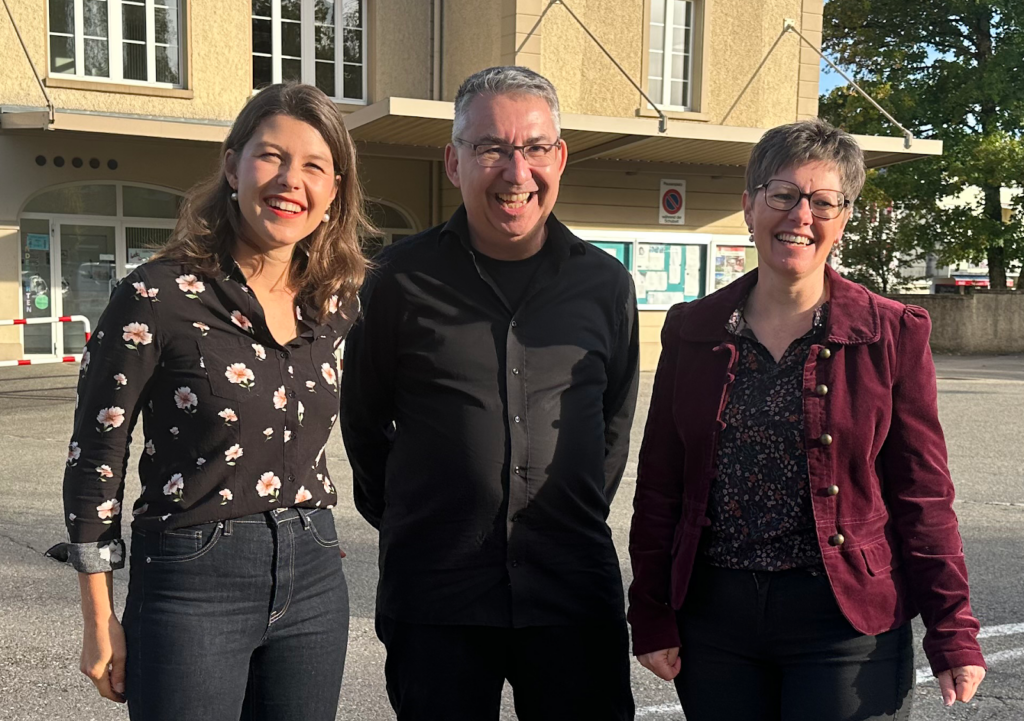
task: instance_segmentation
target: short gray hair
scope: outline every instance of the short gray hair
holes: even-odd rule
[[[756,192],[756,188],[770,180],[779,171],[813,162],[822,162],[834,166],[839,175],[842,191],[851,204],[859,196],[865,181],[865,169],[863,152],[852,135],[818,118],[814,118],[772,128],[765,133],[751,152],[746,171],[746,190],[751,198]]]
[[[489,68],[476,72],[464,81],[457,92],[454,104],[454,119],[452,129],[452,141],[461,136],[465,128],[467,111],[474,97],[481,95],[531,95],[544,99],[549,107],[556,133],[560,135],[560,113],[557,93],[551,82],[535,71],[519,66],[499,66]]]

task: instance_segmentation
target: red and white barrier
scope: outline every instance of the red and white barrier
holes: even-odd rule
[[[4,319],[0,321],[0,326],[36,325],[79,322],[83,323],[85,340],[87,343],[91,336],[91,325],[89,319],[81,314],[54,318]],[[0,361],[0,367],[34,365],[53,363],[77,363],[81,361],[81,354],[75,354],[37,359],[24,359]]]

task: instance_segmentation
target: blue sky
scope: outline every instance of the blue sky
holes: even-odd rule
[[[819,93],[823,95],[826,94],[836,87],[846,83],[842,76],[835,72],[823,60],[820,62],[821,70],[821,76],[819,84]]]

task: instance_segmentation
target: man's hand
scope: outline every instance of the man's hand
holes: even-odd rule
[[[944,705],[948,707],[953,705],[956,700],[966,703],[972,699],[978,687],[986,673],[984,668],[977,666],[962,666],[940,672],[937,676],[943,700]]]
[[[640,655],[638,660],[640,664],[662,679],[668,681],[674,679],[678,674],[681,668],[681,662],[679,658],[679,647],[675,647]]]
[[[100,695],[118,703],[124,703],[126,644],[123,628],[112,612],[105,621],[87,622],[84,629],[80,669],[95,685]]]

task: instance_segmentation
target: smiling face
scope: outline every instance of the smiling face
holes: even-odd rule
[[[562,140],[553,164],[542,167],[530,166],[519,150],[514,153],[512,161],[503,167],[483,167],[477,161],[471,145],[490,142],[520,146],[555,143],[558,138],[550,109],[545,99],[532,95],[481,95],[473,99],[467,109],[466,122],[461,136],[465,143],[449,144],[445,152],[446,171],[451,182],[460,189],[467,212],[473,245],[489,256],[504,259],[526,258],[540,249],[546,236],[544,225],[557,199],[560,179],[567,160],[567,148]]]
[[[742,200],[745,220],[752,233],[758,253],[760,273],[769,272],[791,283],[796,282],[823,271],[823,267],[834,244],[841,236],[850,216],[850,209],[846,207],[835,219],[825,220],[811,214],[808,198],[804,198],[790,211],[779,211],[768,206],[763,196],[766,189],[760,188],[753,197],[744,191]],[[812,162],[784,169],[773,175],[772,179],[785,180],[797,186],[801,192],[808,194],[820,189],[837,190],[843,188],[838,171],[833,165],[821,162]]]
[[[239,154],[231,150],[227,151],[225,164],[227,180],[237,193],[244,238],[264,253],[286,248],[290,250],[319,226],[337,192],[338,183],[330,148],[317,130],[307,123],[287,115],[275,115],[262,122]]]

